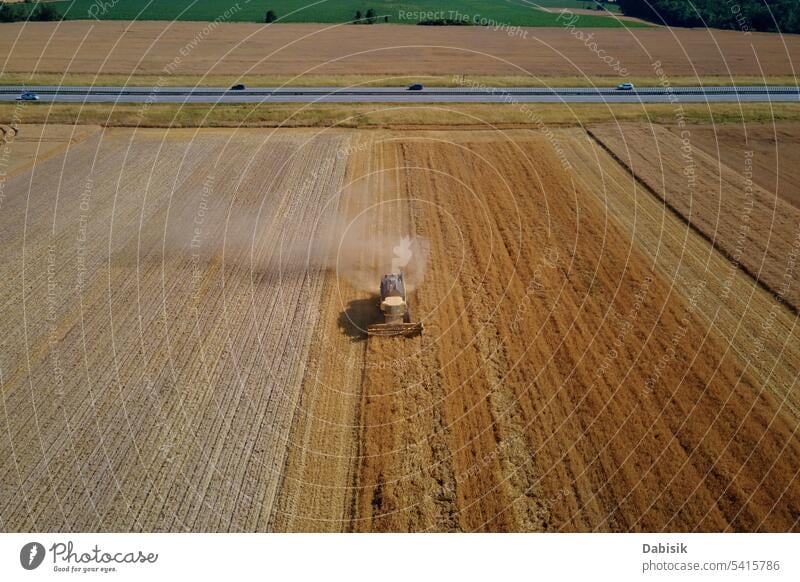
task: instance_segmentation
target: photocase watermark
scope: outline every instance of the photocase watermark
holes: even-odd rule
[[[411,11],[405,10],[399,10],[397,17],[399,21],[423,21],[444,20],[449,19],[449,15],[455,11],[435,10],[415,10]]]
[[[152,90],[142,104],[137,114],[137,124],[141,124],[150,108],[157,100],[161,90],[165,85],[169,76],[174,75],[180,67],[184,59],[189,57],[193,51],[217,29],[221,23],[227,22],[243,8],[238,2],[228,8],[213,20],[209,22],[178,50],[178,52],[169,63],[163,67],[162,73],[153,85]],[[243,4],[248,4],[250,0],[246,0]]]
[[[653,392],[655,387],[660,380],[668,366],[678,355],[679,351],[679,347],[688,332],[691,321],[701,295],[707,286],[706,281],[701,281],[695,285],[688,299],[688,303],[680,320],[678,327],[673,333],[669,343],[656,364],[652,373],[644,382],[644,389],[645,393],[649,394]]]
[[[753,160],[754,152],[747,149],[744,153],[744,182],[742,190],[745,198],[740,216],[740,222],[734,249],[730,256],[732,260],[728,267],[729,274],[723,282],[723,289],[720,296],[723,301],[729,297],[737,273],[741,265],[741,259],[744,253],[750,228],[751,215],[755,205],[753,175]]]
[[[735,20],[739,29],[747,35],[751,35],[751,28],[749,22],[742,9],[741,4],[734,0],[724,0]]]
[[[544,288],[544,283],[543,278],[545,270],[553,270],[557,268],[559,260],[559,251],[557,247],[548,247],[534,268],[533,274],[528,282],[524,296],[517,306],[510,326],[511,332],[516,332],[520,330],[520,326],[526,313],[528,312],[532,301],[531,297]]]
[[[28,542],[20,549],[20,565],[27,570],[33,570],[42,565],[48,553],[52,560],[52,568],[53,572],[74,574],[79,573],[111,573],[121,571],[121,566],[146,565],[157,563],[160,554],[141,550],[125,551],[106,551],[96,544],[87,550],[77,550],[72,541],[53,543],[48,550],[40,542]]]
[[[202,289],[201,281],[205,274],[206,270],[203,264],[202,252],[204,229],[204,225],[209,212],[209,199],[214,190],[215,175],[211,173],[206,176],[204,181],[200,197],[193,218],[191,228],[190,250],[191,252],[190,260],[191,264],[191,285],[194,290],[193,297],[195,307],[195,311],[199,311],[198,305]]]
[[[647,274],[634,295],[634,302],[629,311],[623,320],[614,338],[612,345],[607,350],[599,367],[595,368],[592,385],[590,386],[589,391],[594,389],[597,379],[605,375],[607,371],[611,369],[612,364],[619,358],[619,350],[628,344],[630,335],[634,328],[634,323],[639,317],[641,312],[647,301],[654,278],[653,274]]]
[[[540,516],[543,521],[546,521],[552,512],[553,508],[560,504],[562,504],[570,497],[574,495],[574,491],[570,487],[566,486],[556,491],[550,496],[538,500]]]
[[[533,107],[526,103],[521,102],[514,94],[509,92],[502,88],[490,87],[484,83],[473,80],[463,75],[456,75],[451,78],[453,83],[459,86],[472,88],[498,95],[503,95],[503,103],[515,106],[523,115],[527,123],[534,124],[537,128],[548,140],[555,151],[561,165],[564,169],[568,171],[572,169],[572,165],[567,154],[550,126]]]
[[[628,77],[629,73],[620,60],[612,55],[608,54],[607,50],[600,46],[593,31],[588,33],[578,27],[580,20],[580,15],[574,13],[567,8],[563,8],[559,13],[556,19],[572,36],[584,44],[584,46],[597,56],[599,60],[603,62],[619,75],[623,77]]]
[[[33,570],[39,567],[42,563],[45,557],[46,553],[44,546],[37,542],[29,542],[22,547],[20,553],[20,563],[23,568],[27,570]]]
[[[466,470],[461,472],[456,476],[455,483],[463,482],[468,479],[475,477],[492,464],[496,460],[500,458],[511,445],[518,444],[527,446],[522,435],[518,434],[513,434],[506,439],[498,443],[493,449],[482,456]]]
[[[679,97],[675,94],[674,89],[668,76],[664,70],[660,60],[651,61],[651,67],[655,74],[658,81],[658,85],[664,89],[669,103],[674,104],[679,103]]]
[[[75,288],[78,294],[82,293],[85,287],[86,276],[87,272],[87,261],[88,251],[87,247],[88,237],[89,213],[91,206],[91,202],[94,186],[94,182],[91,175],[86,178],[83,191],[80,196],[79,201],[78,229],[76,237],[76,283]]]
[[[47,250],[46,283],[47,294],[46,299],[45,320],[48,326],[48,340],[49,350],[48,357],[53,376],[56,395],[60,397],[64,396],[64,378],[59,347],[61,338],[57,325],[58,317],[58,307],[57,259],[56,246],[51,244]]]
[[[101,0],[97,0],[87,9],[87,15],[92,19],[100,21],[102,16],[104,16],[110,12],[121,0],[111,0],[105,1]]]
[[[7,127],[11,130],[11,134],[4,131],[2,135],[2,148],[0,151],[0,208],[1,210],[6,197],[5,188],[8,178],[8,174],[9,162],[12,144],[16,136],[18,127],[22,117],[22,112],[27,104],[23,101],[16,101]]]
[[[687,127],[680,128],[680,137],[681,141],[680,152],[681,158],[684,163],[682,172],[686,180],[687,192],[690,199],[694,198],[694,192],[696,188],[697,181],[696,164],[693,153],[693,147],[691,143],[691,133]],[[684,118],[681,117],[679,121],[684,122]]]
[[[774,327],[778,312],[785,299],[786,294],[790,292],[792,288],[796,283],[796,273],[800,256],[800,231],[798,231],[791,248],[787,256],[787,260],[782,279],[781,285],[774,295],[775,302],[773,302],[767,315],[762,319],[758,337],[754,338],[754,344],[752,354],[752,361],[756,362],[762,359],[767,349],[767,343],[764,338],[771,333]]]
[[[476,478],[483,472],[489,469],[491,465],[504,459],[510,463],[513,471],[523,470],[525,466],[533,463],[536,457],[532,455],[526,455],[521,465],[510,460],[510,451],[514,448],[519,448],[526,451],[530,450],[530,446],[522,434],[513,434],[497,443],[495,447],[481,456],[466,469],[456,474],[454,478],[443,484],[441,494],[450,498],[455,498],[458,484]],[[556,505],[562,503],[575,493],[568,485],[546,496],[537,496],[535,501],[537,518],[546,521]],[[525,499],[528,491],[515,500]]]
[[[394,370],[400,372],[412,370],[414,366],[413,362],[407,361],[411,358],[400,358],[385,360],[365,360],[360,356],[349,355],[344,358],[343,363],[346,368],[351,369],[376,370]]]
[[[459,24],[486,27],[496,32],[500,31],[510,37],[524,39],[528,39],[528,31],[517,25],[512,25],[478,13],[470,14],[461,12],[457,10],[421,10],[415,11],[399,10],[397,16],[398,21],[427,22],[438,22],[450,24]]]
[[[371,142],[364,140],[354,143],[349,141],[343,146],[337,147],[335,153],[336,160],[342,160],[346,159],[352,155],[358,153],[371,150],[373,146]]]
[[[664,69],[660,60],[656,60],[650,64],[658,80],[658,84],[664,89],[669,103],[674,105],[673,113],[677,123],[681,143],[680,148],[681,159],[684,161],[682,173],[686,179],[687,191],[689,196],[692,196],[696,187],[697,176],[696,175],[696,166],[691,139],[691,132],[686,122],[686,114],[684,108],[675,92],[670,80]]]

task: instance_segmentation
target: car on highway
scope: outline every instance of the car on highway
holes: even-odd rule
[[[236,84],[232,86],[231,86],[229,90],[236,91],[242,91],[246,89],[245,85],[243,84]]]
[[[36,93],[29,91],[25,91],[16,99],[19,101],[37,101],[41,98]]]
[[[617,90],[632,90],[634,89],[634,85],[630,82],[626,82],[621,84],[616,87]]]
[[[408,86],[407,90],[415,91],[419,91],[423,89],[423,85],[418,83],[416,83]]]

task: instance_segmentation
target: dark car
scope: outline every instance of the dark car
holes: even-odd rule
[[[416,84],[412,84],[408,86],[407,90],[415,91],[419,91],[423,89],[423,85],[418,83]]]
[[[243,84],[236,84],[232,86],[231,85],[230,90],[237,91],[242,91],[246,89],[245,85]]]

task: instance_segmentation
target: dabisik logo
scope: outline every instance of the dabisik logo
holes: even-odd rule
[[[23,568],[27,570],[33,570],[40,566],[44,559],[45,555],[45,549],[43,545],[37,542],[30,542],[23,546],[20,552],[20,562]]]

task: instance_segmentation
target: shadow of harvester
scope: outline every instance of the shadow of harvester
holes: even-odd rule
[[[363,341],[367,339],[367,329],[369,325],[383,322],[383,316],[380,311],[378,304],[378,295],[363,299],[357,299],[349,302],[345,310],[342,311],[338,319],[338,323],[343,332],[354,341]]]

